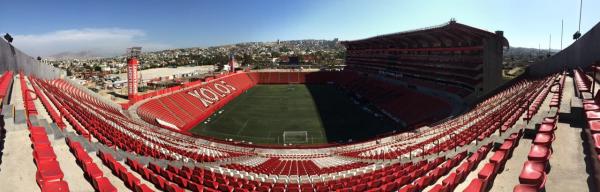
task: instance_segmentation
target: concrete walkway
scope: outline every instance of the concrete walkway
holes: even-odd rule
[[[33,160],[31,144],[32,144],[29,138],[29,131],[26,124],[18,124],[16,125],[12,122],[4,122],[6,123],[5,127],[7,131],[5,141],[2,160],[2,164],[0,166],[0,191],[29,191],[33,192],[40,191],[35,179],[37,168]],[[24,106],[22,98],[20,81],[17,74],[13,80],[14,82],[11,95],[11,104],[13,104],[17,110],[23,110]],[[11,121],[14,119],[10,118],[9,119],[5,119],[5,121]]]
[[[582,107],[576,105],[568,105],[572,108],[566,113],[559,113],[560,116],[557,130],[555,131],[556,139],[552,144],[553,152],[550,162],[551,169],[548,175],[546,186],[546,191],[575,191],[582,192],[589,191],[587,180],[588,176],[586,169],[584,149],[583,150],[582,130],[586,125],[584,124],[585,120],[581,113],[577,113],[576,107]],[[566,79],[562,102],[565,103],[571,103],[572,99],[576,99],[574,92],[573,81],[570,77]]]
[[[546,184],[546,191],[563,191],[582,192],[589,191],[587,180],[588,176],[584,159],[585,155],[583,149],[581,135],[582,124],[576,122],[581,122],[582,118],[579,114],[572,114],[571,101],[574,96],[574,91],[572,82],[572,78],[568,77],[565,82],[565,86],[561,103],[561,109],[559,112],[559,121],[555,134],[556,138],[552,145],[553,149],[553,153],[550,159],[550,168]],[[532,138],[524,136],[519,142],[519,146],[514,149],[512,158],[508,160],[503,171],[496,176],[493,186],[490,191],[508,192],[513,190],[514,186],[520,183],[518,178],[531,147],[532,142]],[[540,108],[540,113],[549,110],[548,102],[553,93],[550,93]]]

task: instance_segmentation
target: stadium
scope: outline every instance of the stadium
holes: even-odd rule
[[[225,72],[154,92],[137,93],[137,57],[128,59],[128,103],[116,103],[66,77],[62,69],[40,62],[11,44],[12,40],[0,41],[0,93],[3,120],[1,132],[0,180],[3,191],[169,191],[281,192],[362,191],[399,191],[406,192],[429,191],[597,191],[600,177],[600,99],[596,73],[600,64],[600,23],[564,50],[528,67],[525,74],[510,80],[502,79],[503,52],[510,45],[502,30],[491,32],[452,20],[442,25],[342,42],[346,50],[343,70],[267,69],[256,70],[231,68]]]

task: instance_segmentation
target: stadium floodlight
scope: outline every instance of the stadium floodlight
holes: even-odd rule
[[[8,33],[7,32],[4,36],[4,38],[8,43],[12,43],[13,41],[13,37]]]
[[[578,31],[573,34],[573,39],[576,40],[581,37],[581,33]]]

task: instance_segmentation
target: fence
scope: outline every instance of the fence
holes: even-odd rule
[[[561,71],[564,69],[584,68],[592,64],[597,61],[600,61],[600,21],[589,31],[568,47],[558,53],[543,61],[531,65],[527,70],[529,75],[538,76],[543,76]]]
[[[7,71],[12,71],[16,72],[21,71],[27,75],[32,75],[42,79],[54,79],[64,77],[66,73],[62,70],[46,64],[41,63],[34,58],[24,53],[7,42],[3,40],[0,40],[0,73]]]

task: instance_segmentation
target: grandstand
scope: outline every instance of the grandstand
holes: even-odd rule
[[[378,74],[397,79],[401,79],[417,86],[428,86],[441,89],[447,92],[454,93],[462,97],[472,96],[476,98],[496,89],[502,82],[501,72],[502,68],[502,53],[503,47],[508,47],[508,41],[503,36],[503,31],[492,33],[456,22],[453,20],[446,24],[423,29],[378,36],[360,40],[341,42],[347,47],[346,64],[348,65],[347,69],[373,74]]]
[[[1,70],[0,87],[3,121],[0,133],[0,187],[9,191],[266,191],[468,191],[598,191],[597,184],[600,180],[600,135],[598,126],[600,98],[595,71],[599,62],[600,23],[569,47],[545,61],[531,66],[528,73],[496,89],[486,86],[486,58],[481,61],[484,74],[473,79],[454,79],[442,76],[443,81],[469,93],[462,94],[442,88],[438,82],[417,78],[391,78],[385,73],[371,71],[360,62],[352,61],[353,53],[349,54],[348,69],[341,72],[267,72],[239,71],[207,78],[149,96],[142,96],[139,102],[126,108],[105,99],[64,77],[60,70],[38,62],[6,42],[0,41]],[[411,130],[353,143],[315,146],[269,146],[232,142],[192,134],[187,131],[255,86],[287,85],[291,83],[324,85],[332,84],[354,94],[359,94],[389,116],[400,119],[412,126]],[[407,42],[421,42],[421,48],[404,48],[400,51],[432,58],[433,66],[450,67],[439,63],[436,50],[454,49],[431,44],[425,49],[426,39],[436,39],[428,33],[444,34],[449,38],[473,40],[466,50],[454,50],[450,58],[463,58],[467,54],[487,55],[485,46],[500,48],[505,45],[498,34],[492,36],[499,44],[494,45],[478,44],[477,38],[491,35],[457,23],[451,23],[445,26],[373,38],[375,42],[398,35]],[[479,101],[454,114],[455,105],[452,99],[459,96],[472,97],[479,94]],[[439,73],[428,69],[420,70],[418,77]],[[563,55],[577,55],[581,57],[565,59]],[[361,44],[356,41],[346,45]]]

